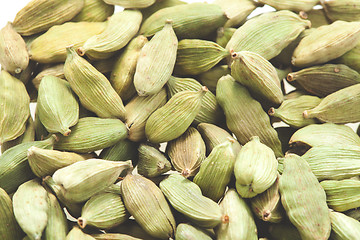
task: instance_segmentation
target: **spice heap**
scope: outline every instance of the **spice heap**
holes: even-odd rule
[[[32,0],[0,32],[0,87],[0,141],[2,154],[0,158],[0,240],[105,239],[243,239],[317,239],[358,239],[360,232],[360,179],[360,136],[345,124],[360,122],[360,2],[356,0],[321,0],[294,0],[216,0],[212,3],[186,3],[179,0]],[[277,10],[248,18],[252,11],[267,4]],[[30,114],[30,102],[36,102],[35,119]],[[114,4],[124,7],[123,11],[114,13]],[[294,86],[295,90],[289,92],[284,83]]]

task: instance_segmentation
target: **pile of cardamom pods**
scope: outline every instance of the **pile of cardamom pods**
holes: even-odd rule
[[[2,153],[0,157],[0,240],[7,240],[127,240],[144,239],[209,240],[251,240],[256,239],[293,240],[360,239],[360,137],[348,124],[360,122],[360,0],[216,0],[211,3],[188,3],[178,0],[32,0],[0,32],[0,141]],[[277,10],[248,18],[255,9],[267,5]],[[31,117],[29,105],[36,104],[35,118]],[[113,5],[123,6],[124,10],[116,13]],[[286,85],[291,84],[295,90],[288,92]]]

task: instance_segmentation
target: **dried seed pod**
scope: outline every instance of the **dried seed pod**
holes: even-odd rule
[[[41,178],[46,176],[51,175],[57,170],[72,164],[76,162],[85,160],[95,157],[91,154],[82,154],[82,155],[70,152],[63,152],[55,150],[38,148],[39,147],[31,146],[27,151],[27,156],[30,167],[33,173],[37,176]]]
[[[214,147],[210,154],[201,164],[199,171],[194,178],[193,181],[195,183],[200,187],[203,195],[210,198],[216,202],[218,202],[224,195],[226,188],[230,181],[233,174],[236,155],[232,146],[235,141],[230,139]]]
[[[328,19],[325,13],[324,9],[311,9],[310,11],[302,12],[299,13],[301,17],[301,14],[305,15],[305,19],[310,20],[311,22],[311,27],[313,28],[317,28],[321,26],[330,24],[331,23]]]
[[[202,38],[207,36],[213,32],[218,28],[223,26],[228,19],[222,10],[219,5],[204,3],[194,3],[190,4],[183,4],[161,9],[153,14],[144,21],[140,30],[140,34],[147,36],[151,36],[162,29],[165,20],[169,19],[173,19],[173,28],[176,34],[179,39],[192,38]]]
[[[297,240],[302,240],[302,239],[298,231],[295,226],[288,222],[279,223],[270,225],[269,230],[270,236],[275,240],[284,240],[288,239]]]
[[[51,137],[43,141],[37,141],[22,143],[7,150],[0,156],[0,187],[9,193],[13,192],[17,189],[19,185],[35,177],[32,172],[27,159],[27,151],[30,147],[35,146],[41,148],[51,149],[54,144],[56,136],[52,135]]]
[[[234,169],[234,173],[236,178],[236,189],[240,195],[244,198],[251,198],[263,192],[273,185],[277,177],[277,161],[273,150],[261,142],[258,136],[253,136],[251,140],[242,147],[239,153],[236,158]],[[244,171],[245,168],[248,171]]]
[[[151,114],[146,123],[145,127],[145,131],[146,135],[150,142],[159,143],[169,141],[174,139],[182,135],[191,124],[200,110],[201,106],[202,100],[207,91],[208,91],[206,87],[202,87],[199,91],[183,91],[176,94],[162,107],[158,109],[153,113]]]
[[[148,42],[147,38],[142,35],[140,35],[131,40],[117,60],[114,66],[109,80],[114,89],[124,101],[128,100],[137,93],[133,82],[133,81],[137,63],[142,47]]]
[[[318,28],[302,39],[294,51],[291,61],[294,66],[301,67],[311,66],[317,64],[325,63],[338,57],[339,57],[356,46],[360,38],[360,22],[351,22],[337,21],[329,25],[325,25]]]
[[[303,69],[297,72],[288,73],[287,80],[291,82],[295,81],[308,92],[320,97],[324,97],[330,94],[346,87],[360,83],[360,75],[357,71],[353,70],[347,66],[342,64],[327,64],[325,65],[312,67]]]
[[[104,0],[105,3],[114,5],[118,5],[125,8],[146,8],[150,6],[156,2],[156,0]]]
[[[205,240],[209,240],[213,239],[209,234],[209,233],[205,231],[205,230],[198,227],[193,226],[189,224],[183,223],[182,223],[177,226],[176,231],[175,239],[180,240],[198,239]]]
[[[215,124],[221,121],[224,117],[220,107],[216,100],[215,95],[209,91],[205,93],[203,98],[200,110],[198,114],[194,120],[194,124],[205,123],[211,123]],[[179,78],[171,76],[167,83],[167,87],[170,98],[179,92],[188,90],[192,91],[196,91],[201,88],[202,85],[194,79],[190,78]]]
[[[110,240],[108,239],[115,240],[142,240],[139,238],[133,237],[129,235],[117,233],[104,233],[102,234],[92,234],[92,238],[93,237],[97,240]],[[149,239],[148,237],[147,239]]]
[[[51,193],[48,193],[48,209],[47,216],[48,214],[48,219],[44,233],[44,239],[47,240],[54,240],[52,239],[59,240],[63,240],[65,239],[68,232],[68,225],[66,216],[56,197],[56,196]]]
[[[314,108],[304,111],[303,114],[304,118],[316,118],[320,120],[325,122],[329,122],[341,124],[360,122],[360,111],[354,106],[358,106],[360,103],[360,84],[356,84],[337,91],[329,95],[322,99],[320,103]],[[341,111],[337,110],[341,109]]]
[[[162,30],[156,33],[151,40],[142,47],[137,63],[134,78],[134,84],[139,96],[146,96],[158,93],[168,80],[173,72],[177,55],[178,40],[173,29],[171,20],[166,20],[165,25]]]
[[[261,100],[269,101],[277,105],[282,103],[283,99],[283,94],[281,89],[280,82],[275,67],[268,61],[260,55],[256,53],[247,51],[241,51],[239,52],[232,52],[231,74],[234,78],[237,81],[248,88],[251,93],[256,96]]]
[[[282,156],[283,154],[281,150],[281,143],[277,136],[276,132],[271,126],[269,117],[263,110],[259,102],[253,99],[247,89],[236,82],[234,78],[228,75],[220,79],[217,85],[217,98],[218,102],[224,111],[226,118],[226,122],[228,127],[235,135],[240,144],[246,144],[252,136],[259,136],[261,142],[272,148],[276,156]]]
[[[197,185],[179,174],[172,174],[167,178],[160,182],[160,188],[173,207],[178,211],[183,214],[191,221],[197,225],[201,227],[208,228],[213,228],[218,225],[221,221],[221,211],[219,206],[212,200],[202,195],[201,190]]]
[[[24,85],[21,81],[12,76],[6,71],[2,70],[0,74],[0,88],[4,90],[0,94],[0,98],[1,106],[2,110],[0,116],[0,145],[5,142],[13,140],[22,135],[25,131],[26,126],[26,122],[30,115],[29,107],[30,101],[28,94]]]
[[[279,189],[279,180],[280,176],[279,173],[277,178],[273,185],[264,192],[256,196],[250,200],[252,210],[256,216],[264,221],[269,222],[276,223],[280,222],[284,218],[285,214],[281,204]]]
[[[107,229],[112,228],[122,223],[127,220],[129,216],[126,210],[123,202],[120,195],[112,193],[100,193],[91,197],[85,204],[82,209],[81,217],[77,219],[78,224],[81,228],[85,228],[87,226],[93,226],[100,229]]]
[[[329,238],[331,227],[328,207],[326,203],[326,196],[324,190],[312,172],[305,160],[294,154],[289,154],[285,157],[284,166],[284,171],[280,179],[280,183],[279,187],[280,191],[282,204],[290,220],[298,230],[302,239],[322,239],[324,240]]]
[[[326,193],[326,199],[328,206],[336,211],[342,212],[351,209],[360,207],[360,200],[359,202],[360,196],[359,192],[360,186],[360,181],[353,179],[346,179],[344,180],[325,180],[320,183],[322,187]]]
[[[64,70],[64,64],[60,63],[62,64],[48,65],[44,66],[44,67],[32,80],[32,82],[35,88],[38,89],[42,79],[46,76],[51,75],[49,76],[57,77],[61,79],[65,79]]]
[[[134,97],[125,107],[126,113],[126,122],[125,122],[129,129],[129,134],[128,139],[135,142],[140,142],[146,140],[145,129],[145,125],[147,120],[151,114],[161,107],[166,103],[167,99],[166,89],[161,89],[159,92],[153,95],[145,97],[139,96]]]
[[[344,64],[360,73],[360,61],[358,60],[360,57],[360,41],[356,46],[346,53],[339,58],[338,57],[337,62]]]
[[[109,18],[108,23],[104,31],[97,35],[91,37],[85,42],[83,46],[78,49],[79,54],[82,56],[85,54],[92,59],[106,59],[113,55],[117,51],[127,45],[129,41],[133,38],[138,31],[142,20],[142,15],[140,11],[136,10],[124,10],[124,11],[115,13]]]
[[[235,189],[229,189],[220,204],[220,207],[223,215],[222,218],[222,223],[215,229],[216,233],[217,239],[222,240],[232,239],[235,240],[247,239],[248,240],[257,240],[257,228],[254,219],[252,215],[251,210],[247,204],[237,193]]]
[[[238,29],[234,28],[226,28],[222,27],[217,30],[217,32],[216,43],[220,45],[221,47],[225,48],[227,44],[236,30]]]
[[[275,117],[279,118],[287,124],[294,128],[300,128],[311,124],[315,124],[317,121],[314,119],[305,119],[303,116],[303,112],[313,108],[320,104],[321,99],[315,96],[304,95],[297,98],[286,100],[281,104],[279,108],[270,108],[268,112],[269,115]]]
[[[156,12],[161,9],[175,6],[185,4],[187,4],[188,3],[180,0],[160,0],[162,1],[157,1],[149,7],[141,9],[140,9],[143,15],[143,20],[145,20],[150,16]]]
[[[215,42],[197,39],[185,39],[180,41],[178,46],[176,62],[174,72],[180,75],[196,75],[208,71],[216,65],[223,59],[230,56],[230,52],[219,45]]]
[[[54,173],[52,178],[55,184],[59,186],[61,190],[60,194],[62,194],[64,198],[74,203],[79,203],[88,200],[92,196],[100,192],[115,182],[122,172],[132,167],[131,161],[114,161],[95,159],[89,159],[85,161],[80,161],[58,170]]]
[[[216,92],[216,88],[218,80],[223,76],[230,74],[231,72],[228,66],[226,65],[219,65],[221,66],[216,66],[208,71],[197,76],[198,80],[202,83],[202,85],[209,87],[207,88],[214,93]]]
[[[339,144],[360,146],[360,138],[349,126],[330,123],[325,123],[323,124],[312,124],[298,130],[293,134],[289,142],[290,145],[304,144],[308,145],[312,147],[323,145],[332,146],[339,145]]]
[[[312,171],[319,181],[323,180],[330,179],[336,180],[349,178],[360,175],[360,146],[348,145],[330,145],[328,146],[325,145],[321,146],[315,146],[309,149],[301,158],[307,161]]]
[[[342,239],[343,240],[348,240],[355,239],[359,236],[360,232],[360,225],[359,221],[345,215],[346,214],[336,212],[331,210],[330,215],[332,230],[332,236],[331,234],[332,239],[338,240]]]
[[[154,237],[162,239],[167,239],[174,236],[176,225],[175,221],[169,206],[163,194],[157,186],[151,181],[141,176],[128,174],[123,180],[121,186],[122,195],[126,208],[144,230],[149,234]]]
[[[107,4],[102,0],[84,0],[84,6],[82,9],[71,21],[76,22],[100,22],[104,21],[114,13],[114,6],[112,5]]]
[[[30,238],[30,239],[39,240],[41,239],[42,233],[46,226],[48,221],[48,210],[49,212],[48,194],[47,192],[40,183],[39,179],[34,179],[21,184],[13,196],[13,207],[14,213],[16,220],[19,224],[22,229]]]
[[[205,158],[205,145],[199,132],[193,127],[189,127],[184,134],[183,133],[180,137],[168,142],[166,149],[166,151],[176,171],[180,172],[184,177],[194,176],[197,172],[201,164]]]
[[[151,146],[143,144],[141,144],[138,149],[139,155],[139,161],[137,167],[139,175],[140,174],[146,177],[150,178],[159,176],[164,173],[168,172],[171,168],[171,164],[170,163],[164,155],[157,149]]]
[[[56,77],[50,76],[45,76],[42,80],[38,92],[37,112],[40,120],[49,133],[60,133],[67,137],[71,132],[70,127],[74,126],[78,122],[79,116],[79,105],[75,95],[72,91],[69,83],[66,81]]]
[[[341,20],[349,22],[360,21],[360,16],[359,18],[360,10],[360,5],[358,1],[354,0],[320,0],[320,2],[324,9],[327,17],[332,21]]]
[[[17,222],[16,221],[13,210],[13,204],[11,199],[7,193],[6,192],[6,191],[1,188],[0,189],[0,235],[1,239],[6,240],[22,239],[21,238],[21,230]]]
[[[45,139],[49,134],[44,126],[41,122],[39,118],[38,109],[38,108],[36,105],[35,114],[34,126],[35,130],[35,140],[39,141]]]
[[[55,0],[51,1],[45,0],[32,0],[23,8],[18,12],[13,22],[14,27],[19,34],[26,36],[32,35],[34,34],[45,31],[54,25],[58,25],[70,20],[77,14],[80,12],[84,5],[84,0],[65,1],[61,0]]]
[[[15,30],[9,21],[6,26],[0,30],[0,61],[2,68],[9,72],[13,74],[15,73],[18,74],[22,72],[22,71],[26,69],[29,63],[29,53],[28,55],[26,44],[24,40]]]
[[[224,27],[236,27],[238,26],[245,21],[248,15],[257,7],[255,3],[253,1],[245,0],[216,0],[212,3],[219,5],[222,8],[226,15],[229,19],[225,24]]]
[[[82,231],[78,226],[74,226],[71,231],[70,231],[66,237],[66,240],[96,240],[95,238],[90,235],[87,234]]]
[[[319,1],[320,0],[257,0],[261,3],[269,5],[273,7],[277,10],[289,10],[298,12],[300,11],[304,11],[306,12],[312,9]]]
[[[129,219],[129,220],[114,228],[109,230],[108,232],[111,232],[111,236],[109,235],[110,237],[115,236],[119,236],[116,234],[120,233],[122,236],[126,235],[132,237],[134,237],[129,239],[130,240],[136,240],[140,239],[153,240],[157,240],[158,238],[153,237],[146,232],[134,219]],[[100,238],[98,239],[105,240],[109,240],[106,238],[104,239]],[[121,237],[119,240],[123,240]],[[93,235],[95,238],[97,237]]]
[[[299,16],[294,13],[287,10],[283,10],[281,11],[266,13],[248,20],[246,23],[236,30],[234,34],[228,43],[225,49],[237,51],[249,51],[254,52],[269,60],[276,56],[294,40],[295,40],[304,29],[310,27],[310,21],[301,19]]]
[[[107,118],[117,118],[124,119],[125,115],[125,109],[122,100],[113,88],[107,78],[102,74],[88,62],[77,54],[73,46],[67,47],[68,56],[65,63],[64,68],[65,77],[69,82],[72,89],[79,97],[81,104],[87,109],[95,113],[100,117]]]
[[[79,48],[85,43],[87,39],[104,31],[104,30],[108,22],[68,22],[61,25],[57,25],[52,27],[45,33],[36,38],[29,46],[29,51],[30,59],[42,63],[58,63],[65,62],[67,54],[66,47],[73,45],[75,49]]]
[[[117,119],[105,119],[94,117],[87,117],[85,118],[81,118],[77,124],[72,128],[72,134],[66,137],[62,136],[60,137],[58,142],[55,144],[54,148],[58,150],[73,151],[79,153],[86,153],[95,151],[112,146],[119,141],[124,139],[128,136],[128,131],[124,123]]]
[[[206,123],[202,123],[197,126],[197,129],[200,133],[206,145],[207,152],[208,154],[212,151],[214,147],[224,142],[229,139],[234,140],[233,144],[232,142],[232,147],[234,151],[235,155],[237,155],[241,148],[241,146],[239,143],[230,133],[223,129],[215,125]]]
[[[135,143],[127,139],[125,139],[118,142],[112,146],[104,149],[101,152],[99,156],[102,159],[117,161],[132,160],[132,163],[134,166],[138,159],[138,154],[137,150],[138,146],[138,143]]]

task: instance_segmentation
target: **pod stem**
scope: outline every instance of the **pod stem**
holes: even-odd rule
[[[85,228],[87,224],[86,220],[81,217],[80,216],[77,220],[78,225],[83,229]]]

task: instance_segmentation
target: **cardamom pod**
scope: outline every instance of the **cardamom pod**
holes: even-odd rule
[[[90,235],[83,232],[78,226],[74,226],[71,231],[70,231],[66,237],[66,240],[96,240],[95,238]]]
[[[261,3],[269,5],[277,10],[289,10],[298,12],[300,11],[304,11],[306,12],[312,9],[319,1],[320,0],[257,0]]]
[[[233,35],[234,33],[237,29],[235,28],[226,28],[222,27],[217,30],[217,32],[216,43],[220,45],[221,47],[225,48],[227,44]]]
[[[337,59],[338,62],[344,64],[360,73],[360,61],[357,60],[360,58],[360,41],[356,46]]]
[[[209,240],[213,239],[209,234],[209,233],[205,231],[205,230],[198,227],[193,226],[190,224],[182,223],[178,225],[176,229],[175,239],[180,240]]]
[[[138,143],[135,143],[127,139],[123,139],[125,140],[118,141],[117,143],[110,147],[106,148],[102,150],[99,156],[102,159],[116,161],[123,161],[131,159],[133,165],[136,165],[136,163],[138,159],[138,154],[137,150],[138,146]]]
[[[284,166],[284,170],[280,180],[279,186],[281,197],[281,201],[287,215],[292,223],[296,227],[300,234],[302,239],[328,239],[331,231],[331,226],[328,207],[326,203],[327,198],[324,190],[312,172],[305,160],[294,154],[289,154],[285,156]]]
[[[208,89],[214,93],[216,92],[216,88],[218,80],[223,76],[230,74],[231,72],[228,66],[226,65],[219,65],[221,66],[216,66],[208,71],[201,74],[197,76],[198,79],[201,84],[208,87]]]
[[[48,218],[46,226],[44,233],[44,239],[47,240],[63,240],[65,239],[68,232],[68,224],[66,216],[56,197],[56,196],[51,193],[48,193],[48,213],[47,211]]]
[[[146,135],[150,142],[155,143],[159,143],[169,141],[177,138],[182,135],[191,124],[200,110],[201,106],[202,100],[207,91],[208,91],[206,87],[202,87],[199,91],[182,91],[176,94],[162,107],[153,112],[150,116],[146,122],[145,129]]]
[[[169,141],[166,147],[166,152],[170,159],[172,164],[176,171],[180,172],[183,176],[187,178],[196,174],[201,164],[205,158],[205,154],[206,148],[203,140],[201,136],[197,130],[193,127],[189,127],[181,136],[173,140]]]
[[[358,1],[354,0],[320,0],[320,2],[324,9],[327,17],[332,21],[341,20],[345,21],[350,22],[360,21],[360,16],[359,18],[360,10],[360,5]]]
[[[71,132],[70,127],[74,126],[78,122],[79,116],[79,105],[75,96],[71,89],[70,84],[66,81],[56,77],[50,76],[45,76],[42,80],[39,86],[37,106],[38,110],[38,115],[41,122],[49,133],[60,133],[67,137]]]
[[[88,62],[77,54],[73,46],[67,48],[68,55],[64,67],[64,73],[66,78],[69,82],[72,89],[79,97],[81,104],[87,109],[95,113],[100,117],[107,118],[117,118],[124,119],[125,115],[125,109],[122,100],[113,88],[107,78]]]
[[[142,15],[140,11],[136,10],[124,10],[124,11],[115,13],[109,18],[108,23],[104,31],[96,35],[91,37],[85,42],[83,46],[78,49],[78,53],[82,56],[86,54],[89,58],[94,59],[106,59],[113,55],[117,51],[127,45],[129,41],[133,38],[138,31],[142,20]]]
[[[317,28],[321,26],[330,24],[331,23],[327,17],[324,9],[311,9],[310,11],[306,11],[306,14],[304,11],[306,17],[304,18],[311,21],[311,27],[313,28]],[[301,15],[301,12],[300,13]]]
[[[165,25],[162,30],[156,33],[149,42],[145,43],[140,52],[140,55],[137,62],[134,78],[134,84],[139,96],[145,96],[152,95],[159,92],[169,79],[173,71],[177,55],[178,41],[172,26],[172,21],[167,19]]]
[[[29,53],[28,55],[26,44],[23,38],[17,33],[12,24],[8,22],[5,27],[0,30],[0,63],[5,70],[13,74],[15,73],[18,74],[26,69],[29,63]]]
[[[163,239],[167,239],[174,236],[176,225],[175,221],[169,206],[163,194],[157,186],[151,181],[141,176],[128,174],[124,179],[121,184],[122,195],[126,208],[144,230],[153,237]]]
[[[210,199],[202,195],[200,187],[194,183],[179,174],[171,174],[165,179],[160,182],[160,188],[172,206],[179,212],[183,214],[191,221],[197,225],[201,227],[208,228],[213,228],[218,225],[221,221],[221,212],[220,208],[217,203]]]
[[[84,0],[84,6],[82,9],[71,21],[76,22],[100,22],[104,21],[114,13],[114,6],[112,5],[107,4],[102,0]]]
[[[163,154],[157,149],[151,146],[143,144],[141,144],[138,149],[139,155],[139,161],[137,167],[138,173],[148,178],[157,177],[164,173],[168,172],[171,168],[171,164]]]
[[[2,110],[0,116],[0,146],[5,142],[13,140],[20,136],[25,132],[26,126],[26,122],[30,116],[30,112],[29,108],[30,100],[29,96],[23,83],[19,80],[12,76],[3,69],[0,74],[0,88],[4,90],[0,94],[0,98],[1,106]]]
[[[125,8],[146,8],[152,5],[157,1],[155,0],[104,0],[105,3],[114,5],[118,5]]]
[[[42,233],[47,225],[48,219],[49,204],[48,201],[48,193],[40,183],[39,179],[34,179],[21,184],[13,196],[13,207],[15,218],[19,225],[26,234],[32,239],[36,240],[40,240],[42,236]]]
[[[332,239],[339,239],[348,240],[355,239],[359,236],[360,232],[360,225],[359,221],[345,215],[346,214],[336,212],[331,210],[330,215],[332,230]]]
[[[180,0],[160,0],[162,1],[157,1],[149,7],[141,9],[140,9],[143,15],[143,20],[145,20],[150,16],[159,10],[165,8],[172,7],[178,5],[186,4],[188,3]]]
[[[269,230],[270,236],[275,240],[285,240],[289,239],[294,240],[302,240],[301,236],[300,236],[299,232],[294,225],[293,225],[289,222],[283,222],[279,223],[270,225]]]

